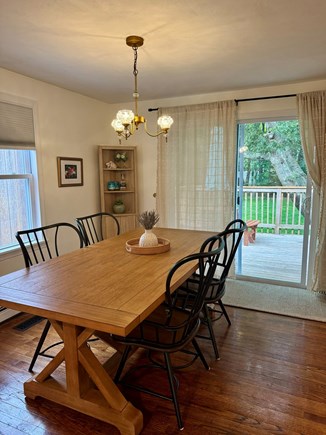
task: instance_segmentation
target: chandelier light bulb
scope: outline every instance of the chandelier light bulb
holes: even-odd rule
[[[130,125],[134,119],[134,114],[132,110],[122,109],[124,110],[119,110],[116,116],[117,120],[120,121],[122,125]]]
[[[116,119],[114,119],[111,124],[111,125],[117,133],[120,133],[124,131],[124,127],[120,120]]]
[[[161,129],[164,130],[168,130],[174,122],[171,116],[167,115],[163,115],[159,117],[157,122]]]

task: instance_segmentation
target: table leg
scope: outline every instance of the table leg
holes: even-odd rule
[[[57,321],[50,321],[64,342],[64,348],[40,373],[24,384],[24,392],[26,396],[33,399],[38,396],[42,397],[71,408],[116,426],[122,435],[136,435],[141,432],[143,425],[142,413],[126,400],[111,378],[87,345],[87,340],[93,335],[94,331],[86,328],[82,328],[64,322],[61,327]],[[53,373],[60,365],[65,361],[65,382],[58,380]]]

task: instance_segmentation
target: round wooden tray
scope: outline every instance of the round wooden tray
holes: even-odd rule
[[[126,250],[130,253],[142,255],[145,255],[158,254],[166,252],[170,250],[170,241],[167,239],[162,238],[158,238],[158,246],[150,247],[143,247],[139,246],[139,238],[134,238],[136,239],[131,239],[126,242]]]

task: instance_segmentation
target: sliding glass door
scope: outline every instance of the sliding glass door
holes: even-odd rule
[[[274,281],[302,287],[306,287],[307,275],[307,263],[310,226],[311,185],[307,176],[307,172],[301,145],[299,128],[297,120],[274,120],[276,121],[243,123],[238,125],[237,215],[248,223],[248,229],[238,253],[236,276],[260,280]]]

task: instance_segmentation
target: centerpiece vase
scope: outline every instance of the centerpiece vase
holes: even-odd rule
[[[152,231],[152,229],[145,229],[145,231],[141,236],[139,240],[139,246],[142,247],[149,247],[158,246],[158,241],[157,237]]]

